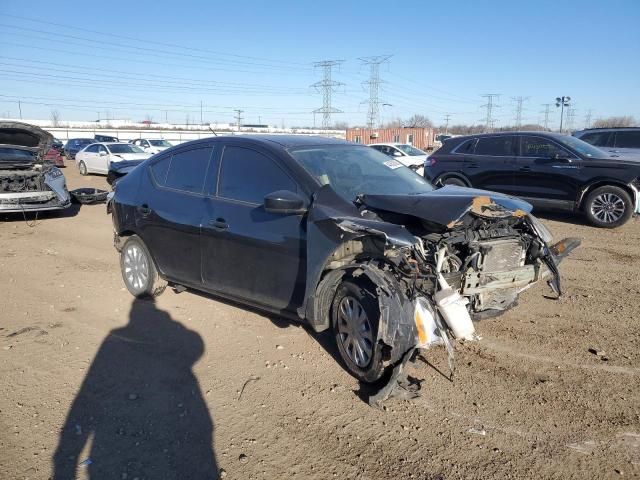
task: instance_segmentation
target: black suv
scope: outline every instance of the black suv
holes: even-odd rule
[[[640,159],[617,157],[574,137],[546,132],[506,132],[459,137],[447,140],[442,147],[428,158],[425,164],[425,177],[437,185],[454,185],[481,188],[520,197],[540,209],[563,210],[584,213],[592,224],[599,227],[613,228],[624,224],[635,213],[640,213]]]
[[[349,371],[363,381],[376,381],[386,368],[411,357],[412,350],[447,341],[449,327],[456,338],[474,338],[471,319],[497,315],[517,304],[518,293],[540,280],[547,279],[558,294],[561,290],[557,263],[580,242],[570,239],[551,246],[551,235],[539,221],[529,214],[531,204],[504,195],[450,186],[436,190],[427,181],[397,161],[369,147],[335,139],[298,136],[245,136],[202,139],[172,147],[144,161],[116,183],[114,195],[110,203],[124,284],[134,296],[159,295],[169,282],[208,292],[290,318],[307,321],[316,332],[333,328],[338,349]]]

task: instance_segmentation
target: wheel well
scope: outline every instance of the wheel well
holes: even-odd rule
[[[457,173],[448,173],[448,172],[442,174],[436,178],[436,180],[432,183],[436,184],[441,181],[447,178],[456,178],[464,182],[467,186],[467,187],[471,186],[471,184],[467,177],[465,175]]]
[[[583,209],[585,200],[592,191],[598,188],[606,186],[611,186],[620,188],[627,192],[632,200],[633,202],[635,199],[635,194],[631,188],[628,185],[614,181],[609,181],[605,180],[603,181],[595,182],[587,187],[581,192],[578,203],[578,209],[581,210]]]

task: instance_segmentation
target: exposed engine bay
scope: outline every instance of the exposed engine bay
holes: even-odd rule
[[[507,197],[455,187],[445,187],[436,195],[404,196],[364,195],[358,198],[350,216],[337,215],[339,199],[326,192],[317,198],[329,204],[311,212],[310,236],[321,238],[315,248],[328,253],[321,272],[311,272],[322,277],[306,308],[306,317],[317,331],[327,328],[326,314],[332,290],[345,275],[367,278],[377,288],[380,314],[377,340],[385,346],[388,365],[396,365],[409,359],[408,352],[443,343],[449,352],[451,373],[454,369],[452,339],[477,339],[472,321],[497,316],[516,305],[519,293],[545,278],[557,297],[563,292],[557,264],[581,242],[571,237],[551,246],[552,237],[546,228],[524,208],[532,209],[525,202]]]

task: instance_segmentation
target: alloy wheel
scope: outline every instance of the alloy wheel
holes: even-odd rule
[[[614,223],[624,216],[626,207],[622,198],[613,193],[603,193],[594,198],[591,205],[591,212],[594,217],[603,222],[608,223]]]
[[[124,277],[131,288],[135,290],[141,291],[145,289],[148,283],[149,277],[149,262],[145,253],[137,244],[132,244],[127,246],[124,253]]]
[[[370,321],[363,307],[357,299],[351,296],[345,296],[340,302],[338,309],[337,323],[339,338],[343,348],[350,360],[360,368],[364,368],[370,363],[373,352],[373,335]]]

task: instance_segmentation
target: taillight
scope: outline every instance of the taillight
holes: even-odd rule
[[[436,159],[432,157],[428,157],[426,158],[424,166],[427,167],[432,166],[436,164]]]

